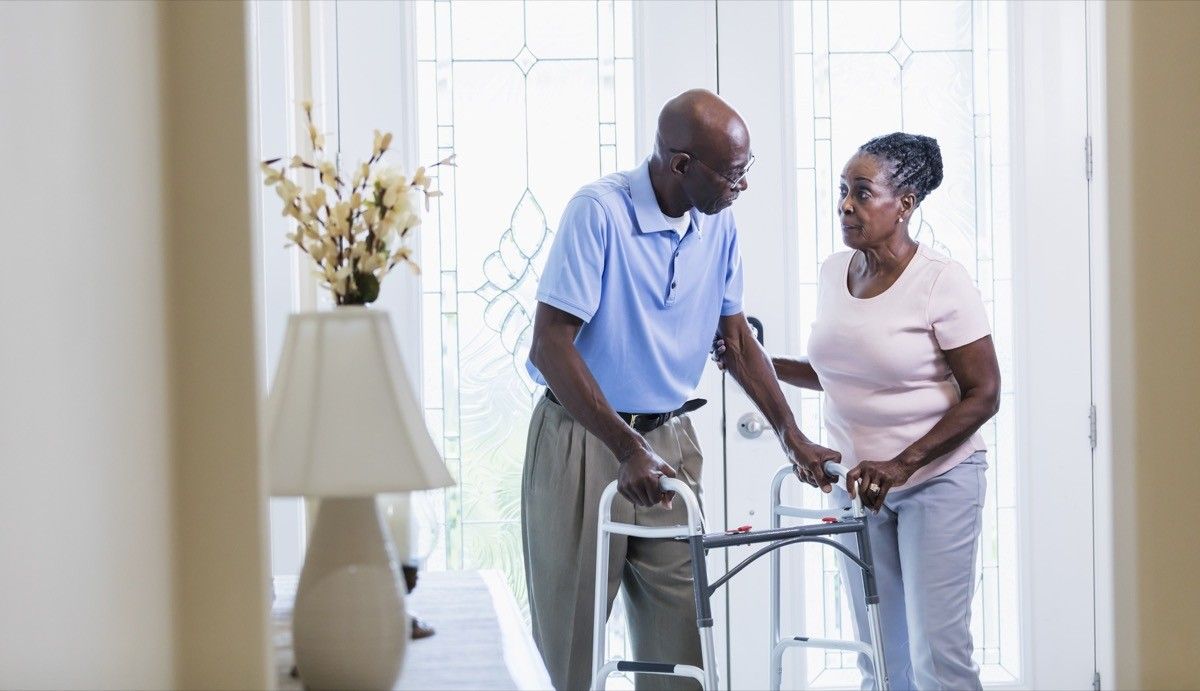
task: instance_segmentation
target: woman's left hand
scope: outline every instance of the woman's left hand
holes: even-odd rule
[[[877,511],[883,506],[887,493],[894,487],[904,484],[915,471],[915,467],[901,463],[897,458],[889,461],[861,461],[848,473],[846,485],[853,499],[857,481],[864,507]]]

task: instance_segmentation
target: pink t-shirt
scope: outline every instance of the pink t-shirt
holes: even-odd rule
[[[926,433],[960,400],[960,391],[942,351],[964,346],[990,334],[991,330],[979,291],[962,265],[921,244],[913,258],[895,283],[880,295],[865,299],[855,298],[848,289],[847,274],[853,251],[835,253],[824,262],[820,271],[817,308],[808,349],[810,361],[826,393],[824,411],[831,447],[843,455],[842,463],[851,468],[862,460],[889,461]],[[975,452],[987,448],[978,432],[959,447],[916,471],[903,487],[911,487],[948,470]]]

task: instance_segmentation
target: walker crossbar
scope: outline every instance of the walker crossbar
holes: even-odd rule
[[[708,593],[710,597],[722,586],[735,575],[751,563],[761,557],[785,546],[802,543],[817,543],[826,545],[840,551],[865,571],[870,571],[873,578],[873,569],[871,565],[843,545],[833,540],[824,537],[802,536],[786,539],[778,539],[757,551],[729,570],[726,574],[719,578],[710,585]],[[753,544],[762,540],[755,540],[735,543],[724,543],[715,546],[724,547],[745,544]],[[858,528],[844,524],[838,524],[849,529],[835,531],[839,533],[857,532]],[[828,531],[824,534],[835,534],[834,531]],[[705,541],[705,547],[711,546]],[[853,519],[860,522],[863,519]],[[783,530],[797,530],[797,528]],[[877,594],[874,599],[878,600]]]

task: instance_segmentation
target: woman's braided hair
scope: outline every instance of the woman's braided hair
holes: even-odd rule
[[[917,203],[921,202],[928,194],[939,186],[943,179],[943,167],[940,149],[936,139],[927,136],[895,132],[872,139],[860,147],[859,152],[873,155],[892,164],[893,168],[891,179],[893,189],[898,191],[911,189],[915,194]]]

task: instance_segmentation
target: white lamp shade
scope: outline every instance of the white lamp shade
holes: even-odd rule
[[[332,311],[293,314],[289,319],[283,351],[267,404],[266,451],[273,496],[333,496],[348,497],[430,489],[454,484],[425,427],[424,414],[402,364],[388,313],[360,307],[340,307]]]

